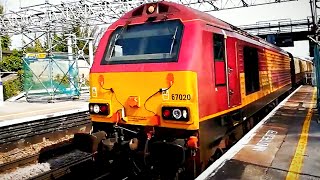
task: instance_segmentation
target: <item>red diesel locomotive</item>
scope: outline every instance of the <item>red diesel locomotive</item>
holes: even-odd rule
[[[229,24],[207,14],[176,3],[160,1],[162,2],[144,4],[123,15],[120,19],[111,25],[102,37],[98,46],[90,73],[90,91],[91,95],[89,107],[94,131],[106,131],[109,153],[126,152],[130,160],[140,174],[158,174],[163,179],[170,179],[182,174],[190,178],[195,178],[208,165],[222,154],[224,149],[236,142],[242,135],[254,125],[252,116],[272,105],[276,104],[279,97],[291,90],[294,77],[294,64],[288,53],[258,37],[249,34]]]

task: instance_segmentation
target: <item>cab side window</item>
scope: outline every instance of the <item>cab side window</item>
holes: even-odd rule
[[[213,50],[214,58],[215,76],[215,85],[218,86],[224,86],[226,85],[226,81],[225,58],[225,39],[223,35],[219,34],[213,34]]]
[[[214,34],[214,57],[215,61],[225,61],[225,51],[224,36],[219,34]]]

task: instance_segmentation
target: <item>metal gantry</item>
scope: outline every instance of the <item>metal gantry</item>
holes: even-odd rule
[[[297,0],[178,0],[178,2],[185,5],[204,12],[208,12],[224,10],[239,8],[254,6],[271,4],[275,3],[279,3],[293,1],[299,1]]]
[[[87,26],[92,26],[109,24],[113,22],[117,19],[124,13],[135,7],[136,7],[143,3],[149,1],[136,0],[124,2],[125,1],[101,0],[96,1],[82,0],[81,1],[69,2],[68,3],[52,4],[47,1],[45,3],[27,7],[23,7],[18,11],[11,11],[0,16],[0,34],[19,34],[35,32],[47,32],[48,30],[56,32],[69,31],[74,25]]]
[[[313,26],[313,21],[311,17],[308,17],[305,19],[294,20],[290,19],[282,19],[267,21],[261,21],[254,24],[244,25],[238,27],[252,34],[257,35],[278,34],[284,33],[288,33],[304,31],[312,31]]]
[[[79,0],[81,1],[69,2],[64,2],[57,4],[53,4],[46,1],[45,3],[27,7],[21,7],[19,11],[11,11],[0,16],[0,35],[7,34],[21,34],[33,32],[47,32],[48,30],[57,32],[68,31],[72,25],[90,26],[110,24],[116,20],[126,12],[142,4],[142,3],[153,2],[152,0],[98,0],[94,1],[90,0]],[[298,1],[296,0],[172,0],[175,2],[206,12],[253,6],[292,1]]]

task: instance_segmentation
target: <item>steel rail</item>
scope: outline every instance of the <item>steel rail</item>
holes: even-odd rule
[[[12,125],[8,126],[0,127],[0,146],[4,146],[4,145],[27,138],[31,138],[35,136],[43,135],[47,133],[53,133],[57,131],[61,132],[72,128],[91,124],[90,123],[90,117],[87,111],[83,112],[60,116],[37,120],[35,121]]]
[[[44,173],[38,175],[34,177],[30,178],[30,180],[47,180],[56,179],[70,173],[70,168],[76,165],[83,163],[87,161],[91,161],[93,157],[91,153],[90,155],[85,156],[81,158],[70,162],[58,168],[53,169]]]
[[[26,165],[37,161],[39,157],[39,153],[38,153],[31,155],[17,159],[16,159],[12,161],[1,164],[0,165],[0,172],[3,172],[7,170],[12,169],[17,167]]]

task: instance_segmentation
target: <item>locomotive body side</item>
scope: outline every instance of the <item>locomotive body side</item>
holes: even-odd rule
[[[226,47],[225,54],[227,62],[224,61],[223,65],[217,64],[221,61],[216,62],[211,52],[214,47],[207,42],[209,48],[203,50],[204,54],[202,58],[213,63],[212,73],[215,76],[220,76],[221,72],[225,76],[222,84],[217,84],[217,79],[213,79],[210,83],[213,84],[211,92],[205,92],[205,87],[201,88],[200,84],[198,92],[204,92],[208,94],[199,95],[199,100],[200,122],[201,122],[238,109],[243,107],[255,101],[284,87],[289,87],[291,84],[290,59],[286,52],[274,48],[265,43],[260,42],[244,36],[235,32],[228,32],[225,37]],[[210,40],[213,45],[212,38],[215,34],[221,35],[225,30],[221,29],[216,31],[212,31],[206,36],[207,32],[204,30],[204,38]],[[248,73],[255,70],[250,68],[256,68],[256,72],[253,74],[247,74],[247,79],[246,77],[245,68]],[[211,101],[207,98],[211,94],[216,98]],[[198,81],[201,81],[201,76],[199,76]],[[256,53],[252,56],[248,53]],[[199,70],[198,74],[204,72]],[[252,78],[249,76],[251,75],[256,76]],[[226,89],[230,91],[226,94]],[[250,63],[255,63],[254,65],[250,65]]]
[[[205,61],[211,61],[213,65],[212,72],[215,76],[221,76],[221,71],[228,79],[226,82],[218,85],[214,78],[211,82],[213,86],[206,86],[212,88],[209,94],[202,94],[205,92],[199,84],[199,99],[200,127],[199,131],[200,137],[201,159],[205,165],[206,162],[203,160],[212,159],[218,154],[235,141],[230,141],[229,136],[226,136],[227,132],[242,123],[253,123],[248,121],[252,115],[286,92],[291,89],[291,81],[290,62],[291,60],[286,52],[276,48],[271,45],[260,40],[245,36],[235,31],[228,32],[222,29],[221,30],[208,32],[204,30],[205,39],[211,39],[212,45],[208,45],[208,49],[203,49],[203,52],[212,52],[215,47],[213,37],[216,34],[221,34],[225,33],[226,55],[225,56],[224,64],[220,66],[221,61],[215,59],[214,53],[204,53],[203,59],[208,59]],[[233,135],[237,137],[242,137],[242,131]],[[211,100],[209,97],[217,97]],[[220,144],[214,147],[213,144]],[[202,81],[199,77],[198,82]]]

